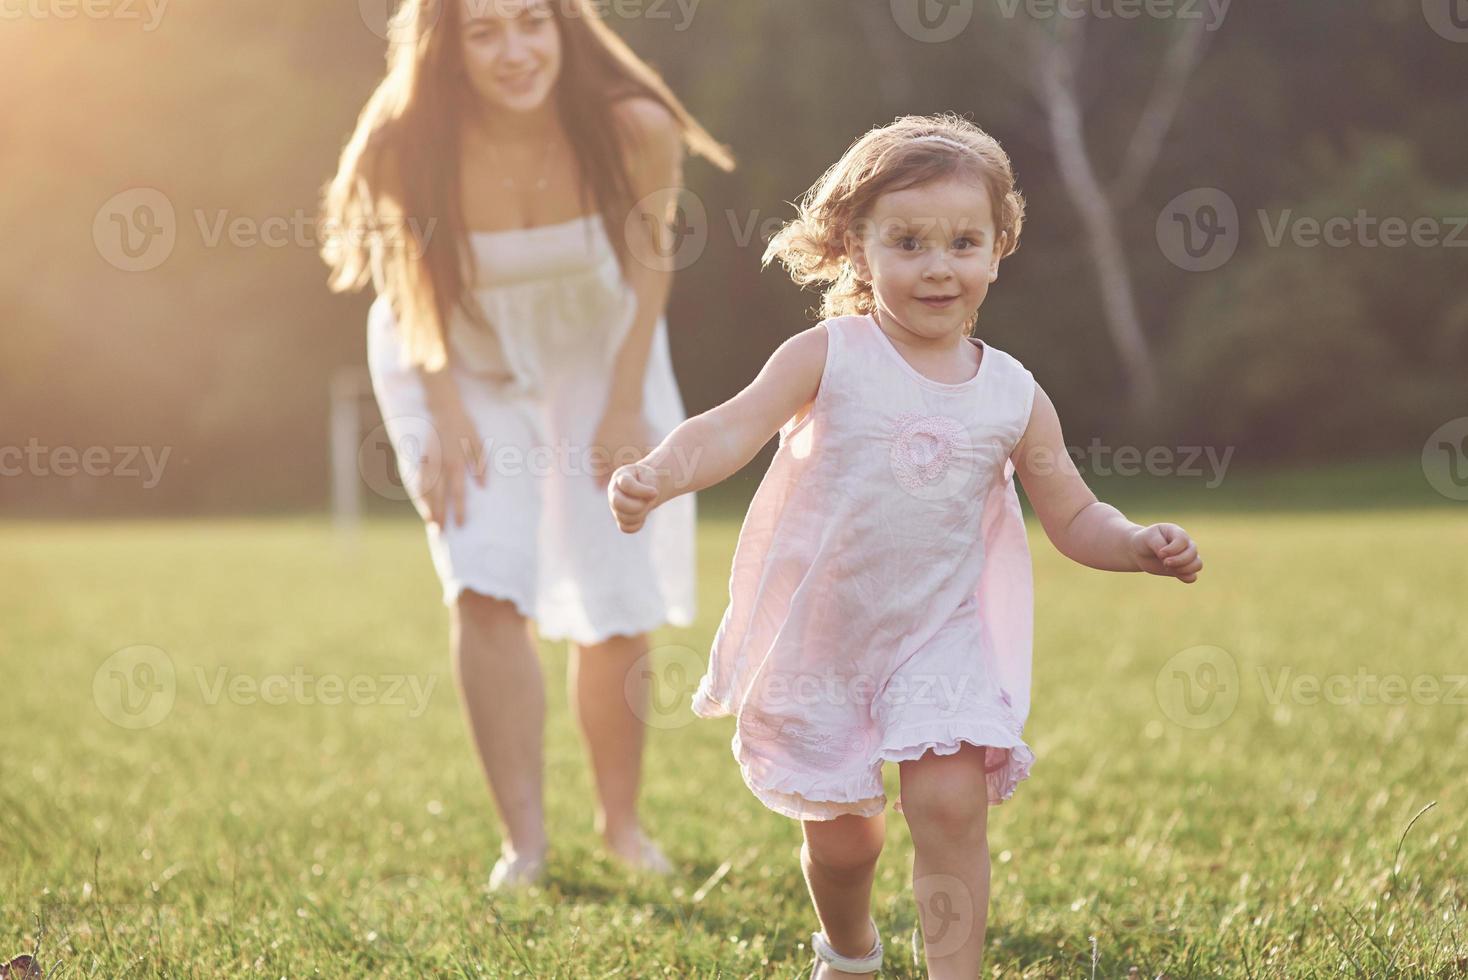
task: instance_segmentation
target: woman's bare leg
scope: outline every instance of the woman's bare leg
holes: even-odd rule
[[[902,806],[914,843],[913,888],[923,932],[929,976],[935,980],[971,980],[980,975],[985,944],[990,880],[990,862],[987,840],[988,797],[984,769],[985,748],[964,743],[956,754],[939,755],[929,751],[917,760],[900,763]]]
[[[587,645],[572,644],[568,662],[568,694],[590,758],[598,800],[594,826],[614,855],[636,862],[641,855],[641,831],[638,808],[650,678],[641,668],[649,647],[646,634],[634,636],[612,636],[602,643]]]
[[[885,812],[871,817],[844,815],[828,821],[802,821],[804,840],[801,853],[802,868],[822,930],[835,951],[845,956],[862,957],[871,951],[877,938],[873,933],[870,920],[871,895],[876,866],[885,840]],[[830,980],[862,976],[834,969],[823,963],[815,974],[816,980]]]
[[[545,691],[539,656],[528,622],[511,603],[467,590],[461,593],[451,612],[451,648],[456,677],[478,755],[505,827],[506,849],[511,856],[534,856],[544,853],[547,844],[543,808],[543,733],[545,714]]]

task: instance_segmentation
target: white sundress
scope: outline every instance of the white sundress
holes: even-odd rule
[[[486,487],[466,478],[466,522],[426,527],[430,552],[448,605],[465,589],[511,601],[521,614],[535,620],[540,635],[591,645],[614,635],[637,635],[667,623],[687,627],[695,617],[695,498],[683,494],[654,511],[637,535],[620,531],[591,472],[586,451],[604,410],[614,359],[636,314],[636,294],[624,277],[600,215],[586,215],[570,221],[527,229],[469,233],[474,254],[472,290],[494,331],[489,334],[458,311],[448,327],[451,366],[466,410],[473,420],[489,461]],[[421,379],[405,358],[390,304],[379,295],[368,316],[368,361],[374,390],[405,486],[414,490],[421,448],[434,434]],[[650,352],[644,391],[644,414],[657,441],[686,418],[671,363],[665,316],[659,318]]]

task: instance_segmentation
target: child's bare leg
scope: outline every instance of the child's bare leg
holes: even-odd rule
[[[923,931],[927,962],[932,980],[972,980],[980,974],[984,950],[989,897],[990,863],[987,841],[988,798],[984,770],[985,748],[963,743],[957,753],[942,756],[929,751],[917,760],[900,763],[902,807],[914,842],[913,886]]]
[[[802,867],[822,930],[834,949],[844,956],[861,957],[870,952],[876,940],[870,921],[871,894],[876,866],[885,839],[885,813],[870,817],[846,814],[827,821],[802,821],[804,840],[801,853]],[[860,976],[836,970],[823,964],[814,977],[824,980]]]

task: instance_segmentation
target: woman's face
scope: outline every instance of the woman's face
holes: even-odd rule
[[[470,83],[477,95],[491,106],[512,112],[529,112],[540,108],[553,90],[561,69],[561,38],[550,0],[458,0],[460,13],[462,60]]]

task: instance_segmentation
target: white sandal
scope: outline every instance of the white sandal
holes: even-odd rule
[[[871,923],[876,940],[873,949],[863,957],[856,958],[844,956],[833,949],[823,932],[814,932],[811,937],[812,948],[820,961],[841,971],[862,974],[875,974],[881,969],[883,958],[883,948],[874,918]],[[813,965],[812,976],[816,970]]]
[[[630,860],[607,849],[608,854],[625,868],[653,876],[665,877],[673,874],[675,867],[657,844],[643,832],[639,831],[638,855]]]
[[[544,877],[545,867],[545,856],[519,855],[512,858],[507,855],[502,854],[492,869],[487,886],[491,892],[516,890],[539,884]]]

